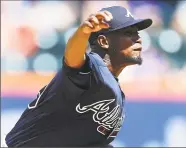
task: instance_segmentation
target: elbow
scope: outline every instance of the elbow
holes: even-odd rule
[[[70,67],[73,68],[77,68],[78,69],[82,67],[84,65],[85,61],[85,55],[84,58],[78,59],[79,58],[75,58],[71,57],[73,58],[69,58],[66,56],[65,55],[64,60],[65,64]]]

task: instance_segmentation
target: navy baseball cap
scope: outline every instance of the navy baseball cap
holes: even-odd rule
[[[112,14],[113,18],[111,21],[107,22],[110,26],[108,29],[103,29],[97,32],[92,32],[89,38],[89,42],[91,43],[96,39],[98,35],[114,31],[125,28],[131,26],[135,26],[139,29],[137,30],[142,30],[147,28],[152,25],[152,20],[148,18],[149,19],[135,19],[130,12],[126,8],[119,6],[114,6],[110,7],[103,8],[99,11],[108,11]]]

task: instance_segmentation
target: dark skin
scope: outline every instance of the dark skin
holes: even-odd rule
[[[97,40],[98,44],[98,48],[101,48],[100,47],[105,50],[97,50],[97,53],[102,57],[109,69],[113,74],[113,75],[117,77],[125,67],[130,65],[137,64],[141,64],[142,60],[140,56],[141,48],[141,40],[139,36],[138,35],[137,28],[135,27],[128,27],[130,28],[120,30],[104,35],[100,35]],[[76,68],[81,68],[84,64],[86,60],[85,54],[87,45],[87,42],[92,32],[97,32],[101,30],[102,29],[106,29],[110,27],[108,23],[107,22],[112,20],[113,18],[112,14],[110,12],[106,11],[101,11],[91,15],[82,23],[74,34],[69,40],[66,47],[64,56],[65,58],[65,62],[69,67]],[[107,59],[101,55],[105,55],[106,52]]]
[[[105,62],[110,71],[114,74],[113,75],[117,77],[126,66],[137,64],[142,64],[141,52],[142,48],[142,42],[140,37],[138,34],[138,29],[134,26],[132,27],[127,27],[127,28],[116,31],[113,32],[105,35],[100,35],[97,40],[99,45],[100,46],[105,50],[107,55],[108,55],[109,59],[107,58],[106,62]]]

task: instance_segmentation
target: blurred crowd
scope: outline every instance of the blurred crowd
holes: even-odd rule
[[[61,61],[65,48],[66,43],[70,37],[80,24],[88,16],[106,6],[118,5],[123,6],[130,10],[135,18],[153,18],[153,26],[144,31],[140,31],[140,35],[143,40],[143,57],[144,61],[142,66],[128,67],[121,75],[121,81],[134,81],[139,77],[144,78],[161,79],[162,83],[166,82],[166,85],[173,85],[181,84],[180,88],[186,88],[186,83],[184,77],[186,73],[186,17],[184,16],[186,13],[186,1],[145,1],[44,1],[34,0],[26,1],[1,1],[1,63],[2,73],[17,75],[18,74],[30,71],[42,75],[46,75],[51,72],[55,72],[60,68],[62,63]],[[171,78],[173,82],[169,82]],[[90,51],[89,47],[87,50]]]

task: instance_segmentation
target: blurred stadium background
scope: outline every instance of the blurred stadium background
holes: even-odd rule
[[[186,16],[186,1],[154,1],[156,0],[148,1],[44,1],[34,0],[24,1],[1,1],[1,146],[5,146],[4,138],[7,133],[13,126],[29,102],[34,99],[39,89],[50,81],[56,72],[62,65],[62,58],[67,40],[78,26],[87,16],[105,6],[118,5],[124,6],[130,10],[135,17],[142,18],[150,17],[154,21],[152,27],[139,33],[144,40],[143,45],[143,53],[144,63],[140,66],[134,66],[126,68],[120,76],[120,81],[123,89],[126,95],[126,118],[119,135],[113,143],[114,146],[167,146],[171,147],[176,146],[181,146],[186,147]]]

